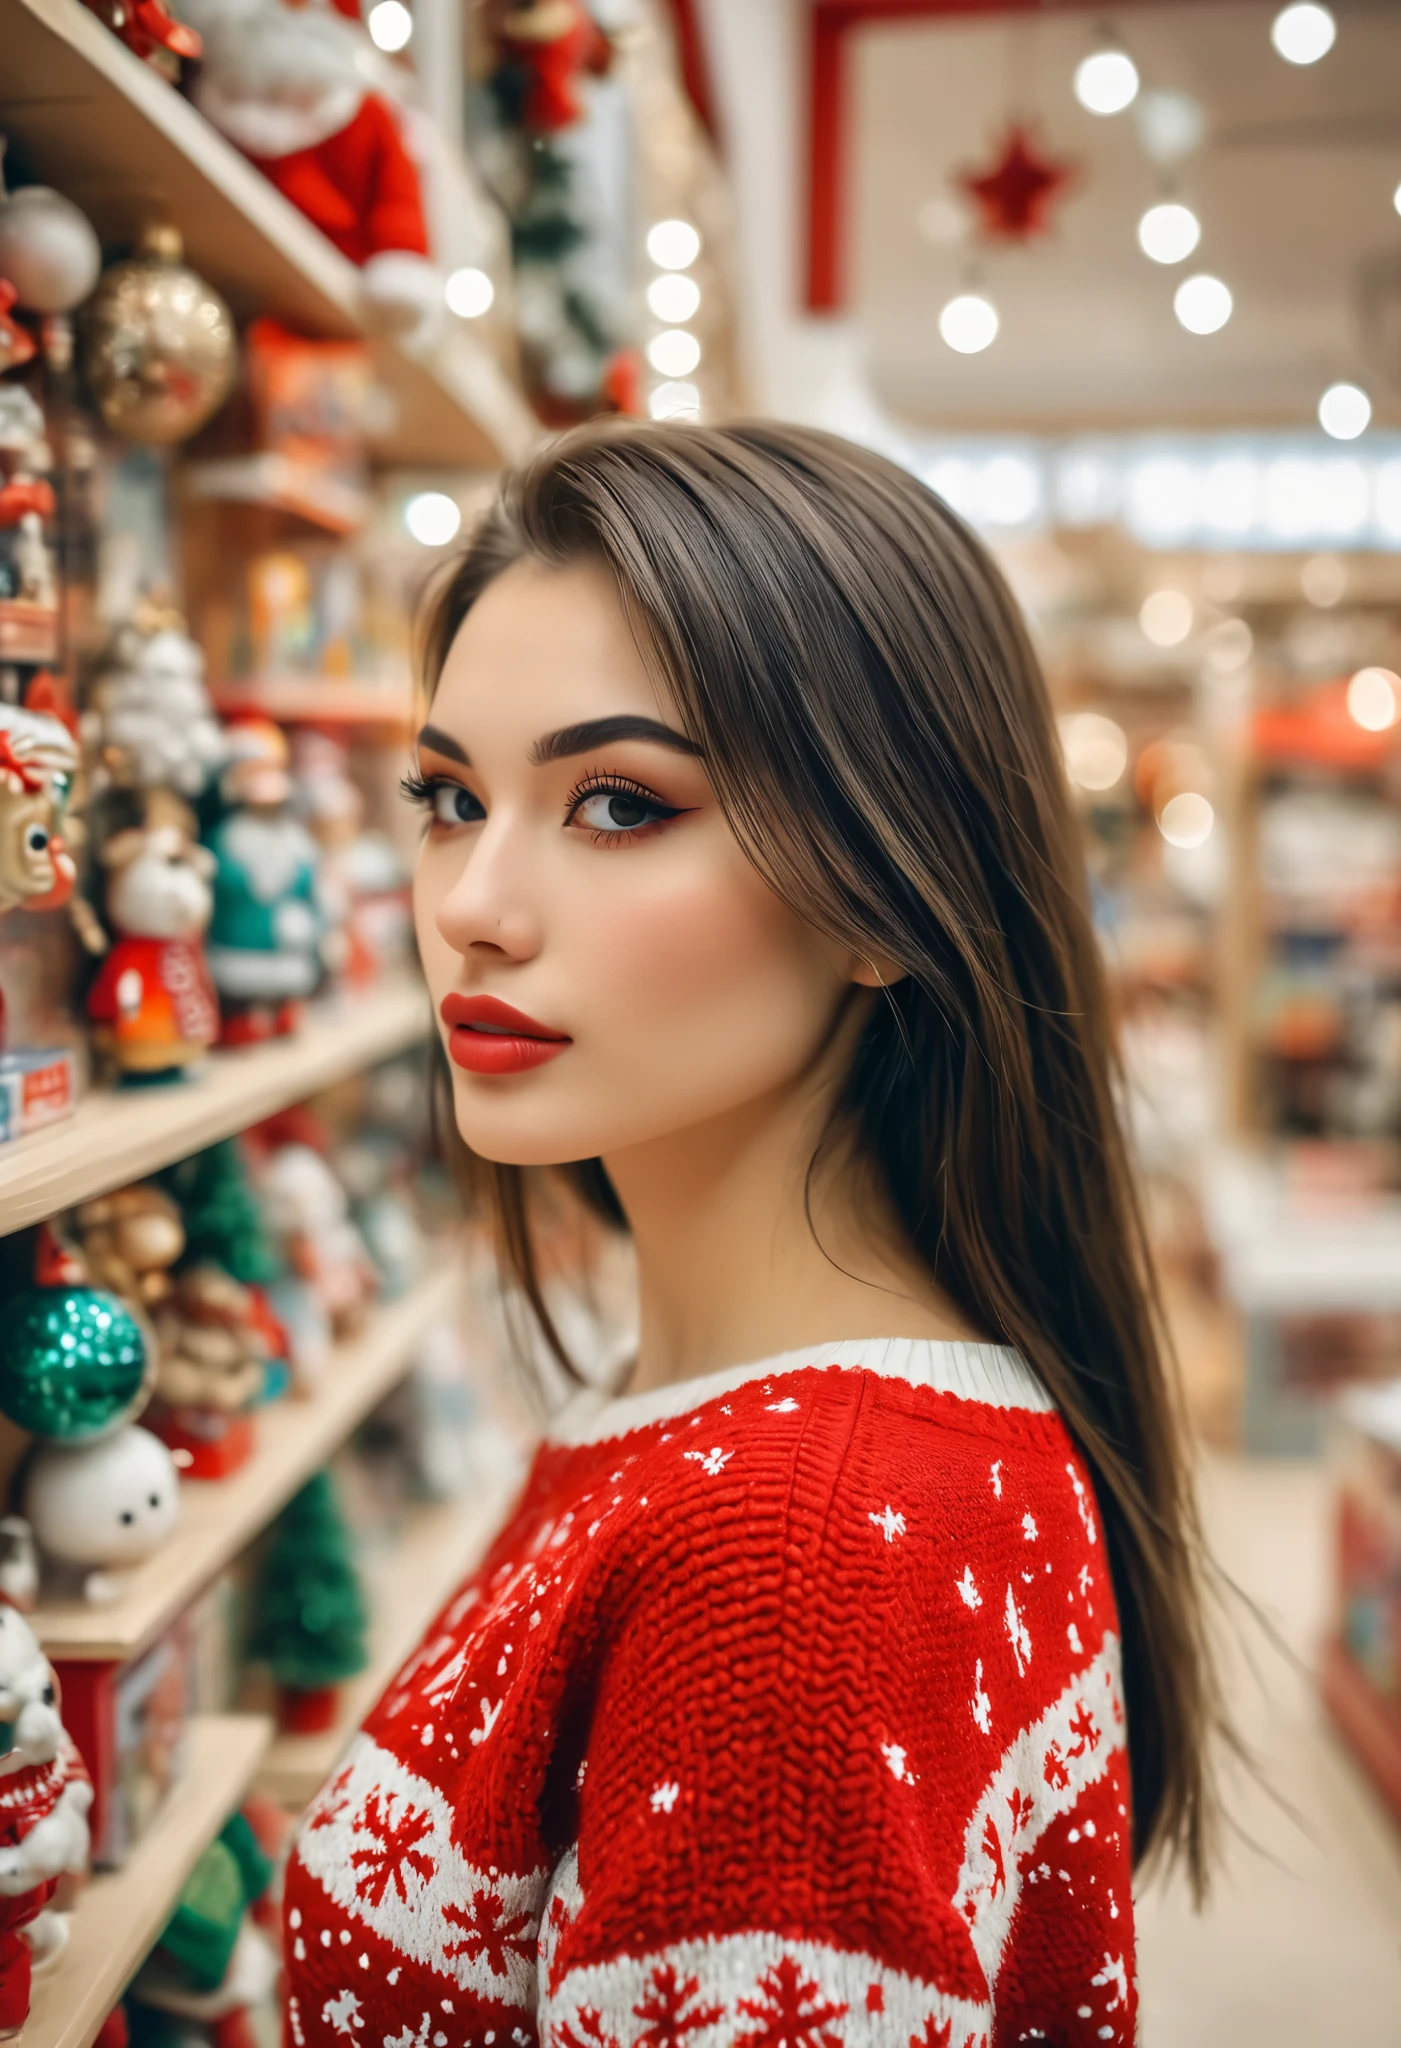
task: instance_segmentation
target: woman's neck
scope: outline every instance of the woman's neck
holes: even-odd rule
[[[641,1341],[628,1391],[640,1391],[810,1344],[864,1337],[974,1338],[976,1334],[906,1251],[887,1205],[845,1147],[831,1146],[810,1176],[809,1167],[830,1109],[825,1090],[811,1082],[791,1100],[754,1104],[678,1134],[607,1158],[605,1164],[629,1221],[638,1257]]]

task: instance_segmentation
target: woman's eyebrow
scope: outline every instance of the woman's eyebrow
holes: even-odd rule
[[[691,756],[700,756],[701,748],[681,732],[657,720],[640,715],[618,714],[611,716],[572,724],[541,736],[532,747],[531,758],[534,765],[541,765],[580,754],[612,742],[627,740],[648,741]]]
[[[415,745],[419,749],[427,749],[439,755],[457,762],[464,766],[470,766],[469,756],[459,742],[441,729],[428,723],[418,732]]]

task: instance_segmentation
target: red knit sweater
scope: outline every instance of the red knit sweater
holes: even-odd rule
[[[1133,2043],[1136,2014],[1127,1777],[1114,1604],[1089,1479],[1049,1401],[1017,1354],[995,1347],[897,1340],[829,1346],[614,1402],[576,1401],[538,1454],[523,1496],[485,1563],[434,1624],[303,1821],[286,1886],[290,2048],[478,2048],[540,2043],[557,2048],[998,2048]]]

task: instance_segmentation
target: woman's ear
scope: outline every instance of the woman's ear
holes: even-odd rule
[[[856,958],[851,969],[849,978],[855,985],[872,988],[890,988],[906,978],[906,971],[893,962],[884,959]]]

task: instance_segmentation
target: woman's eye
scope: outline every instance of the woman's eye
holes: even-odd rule
[[[440,782],[433,787],[431,805],[433,822],[442,825],[455,826],[481,821],[485,815],[484,808],[476,797],[462,785],[451,782]]]
[[[593,831],[606,832],[630,832],[671,814],[665,807],[640,796],[621,790],[609,791],[604,790],[586,797],[579,803],[574,813],[573,822]]]

